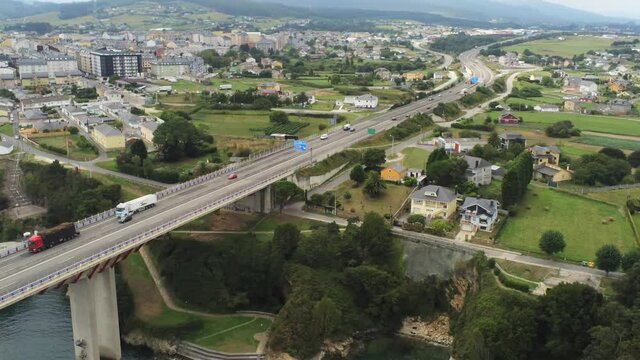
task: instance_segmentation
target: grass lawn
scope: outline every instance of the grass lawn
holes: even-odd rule
[[[141,330],[154,336],[167,337],[178,337],[195,343],[202,346],[225,352],[255,352],[258,342],[252,337],[257,333],[266,331],[271,324],[269,320],[247,316],[202,316],[175,311],[166,307],[140,254],[133,253],[121,264],[123,276],[132,291],[135,305],[135,315],[139,321],[139,326]],[[186,331],[182,328],[179,333],[172,333],[177,329],[190,323],[202,322],[202,327]]]
[[[201,110],[192,115],[194,125],[199,129],[211,135],[217,135],[239,137],[253,137],[257,135],[264,135],[263,129],[267,128],[273,125],[269,120],[269,111],[237,111],[231,112],[225,111],[205,110]],[[307,136],[312,134],[319,133],[319,124],[328,125],[328,119],[294,115],[290,115],[289,119],[293,122],[309,123],[309,125],[302,129],[297,134],[301,136]]]
[[[401,152],[404,154],[403,162],[403,166],[406,168],[417,169],[424,169],[426,164],[426,160],[429,154],[429,151],[419,148],[412,147],[406,148]]]
[[[277,226],[289,223],[293,223],[301,230],[309,230],[324,223],[317,221],[309,219],[305,219],[292,216],[284,214],[280,214],[276,211],[263,217],[258,221],[255,224],[250,230],[251,231],[261,232],[270,231],[274,231]]]
[[[101,162],[97,162],[96,165],[101,168],[117,172],[119,172],[119,170],[117,166],[115,158],[110,160],[103,161]]]
[[[496,261],[502,268],[505,271],[509,274],[517,276],[531,281],[540,282],[544,280],[548,275],[557,276],[559,275],[559,271],[557,269],[553,269],[515,262],[507,260],[500,259],[496,259]]]
[[[626,202],[629,197],[634,198],[640,198],[640,188],[634,188],[630,189],[616,190],[613,191],[588,193],[587,196],[596,199],[616,204],[620,206],[625,206]]]
[[[639,141],[598,136],[583,135],[573,140],[573,142],[595,146],[616,148],[624,150],[636,151],[640,150],[640,138]]]
[[[96,158],[98,155],[94,152],[90,150],[80,149],[77,145],[81,135],[64,135],[62,136],[55,136],[49,137],[33,138],[34,141],[39,144],[57,147],[61,149],[66,149],[66,140],[71,138],[72,144],[69,145],[69,158],[76,160],[90,160]],[[50,150],[44,149],[42,149],[48,151]]]
[[[342,184],[336,189],[338,196],[338,201],[342,204],[343,208],[338,210],[338,215],[345,218],[357,216],[363,219],[365,214],[369,212],[376,212],[380,214],[394,214],[400,207],[404,201],[410,194],[412,189],[408,187],[390,183],[386,183],[386,188],[380,196],[376,198],[370,198],[364,194],[362,186],[355,188],[353,186],[353,182],[350,180]],[[343,199],[346,192],[350,193],[352,197],[350,200]]]
[[[14,137],[13,124],[6,123],[1,125],[0,126],[0,133],[1,133],[10,137]]]
[[[586,115],[573,113],[549,113],[527,112],[513,112],[517,116],[523,116],[524,122],[518,127],[525,127],[544,128],[559,121],[567,120],[572,121],[575,126],[581,130],[589,131],[634,136],[640,136],[640,118],[629,118],[609,116]],[[483,123],[487,114],[480,114],[473,118],[475,123]],[[494,119],[499,117],[500,113],[493,112],[489,115]]]
[[[637,247],[630,225],[627,220],[617,207],[549,189],[530,188],[518,209],[517,216],[509,218],[498,238],[498,243],[507,248],[542,254],[538,245],[539,239],[543,232],[549,230],[558,230],[564,234],[567,245],[563,253],[558,254],[558,258],[574,261],[594,260],[597,249],[606,244],[615,244],[623,253]],[[609,222],[609,217],[615,221]],[[606,224],[601,223],[606,220]]]
[[[597,151],[591,151],[587,149],[580,148],[572,146],[568,144],[564,144],[566,145],[560,146],[561,153],[572,158],[578,158],[584,155],[595,153]]]
[[[105,185],[117,184],[121,186],[122,197],[123,201],[128,201],[147,194],[154,193],[160,190],[160,189],[152,186],[136,183],[130,181],[125,179],[109,175],[94,173],[91,176]]]
[[[523,53],[526,48],[535,53],[540,55],[557,56],[568,58],[588,52],[590,50],[603,50],[609,48],[614,40],[605,38],[589,36],[570,36],[562,40],[558,40],[558,38],[538,40],[515,45],[504,48],[505,51],[511,51]]]

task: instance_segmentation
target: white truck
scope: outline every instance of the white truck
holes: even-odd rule
[[[116,206],[116,211],[115,213],[116,217],[120,223],[124,223],[132,219],[133,214],[150,208],[155,206],[158,200],[156,194],[149,194],[124,203],[121,203]]]

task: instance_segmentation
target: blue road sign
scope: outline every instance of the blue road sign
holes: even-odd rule
[[[307,151],[307,142],[302,140],[296,140],[293,145],[294,149],[294,151],[303,152],[303,153]]]

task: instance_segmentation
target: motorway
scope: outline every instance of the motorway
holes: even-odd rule
[[[297,153],[290,149],[273,154],[237,170],[238,179],[231,181],[222,176],[163,198],[156,207],[135,215],[134,220],[128,223],[120,224],[112,218],[81,229],[81,235],[76,239],[38,254],[23,252],[0,259],[0,296],[8,293],[60,269],[91,256],[114,245],[121,243],[149,230],[168,223],[184,215],[234,194],[241,193],[247,190],[257,191],[266,186],[264,180],[277,176],[284,178],[296,169],[310,163],[311,153]],[[320,160],[368,137],[366,128],[374,128],[378,132],[388,129],[415,113],[432,109],[437,103],[453,101],[460,97],[460,91],[469,85],[462,83],[430,99],[423,99],[366,120],[357,124],[358,132],[345,132],[339,129],[329,134],[329,139],[324,141],[317,138],[307,141],[315,160]],[[0,308],[7,306],[13,301],[2,301]],[[492,74],[487,81],[492,79]]]

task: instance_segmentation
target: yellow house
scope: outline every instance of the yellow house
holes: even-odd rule
[[[265,93],[269,94],[274,93],[279,93],[281,90],[280,84],[276,82],[265,82],[267,83],[262,83],[257,85],[257,87],[256,87],[258,91],[264,94]]]
[[[403,74],[403,77],[408,81],[413,81],[424,80],[425,76],[424,73],[420,72],[411,72]]]
[[[534,161],[534,166],[545,165],[558,165],[560,162],[560,149],[555,146],[542,146],[536,145],[528,149],[532,154]]]
[[[534,167],[534,179],[545,182],[553,182],[557,183],[559,182],[568,181],[572,179],[573,173],[571,170],[562,168],[560,166],[549,164],[543,164]]]
[[[140,125],[141,137],[146,141],[152,143],[153,141],[154,135],[153,135],[155,131],[158,127],[160,125],[156,122],[154,121],[146,121],[148,122],[144,122]]]
[[[424,216],[428,219],[432,219],[441,218],[448,219],[456,212],[457,208],[456,196],[455,192],[444,187],[433,185],[429,185],[416,191],[410,196],[411,200],[411,214],[415,214]]]
[[[109,125],[105,124],[101,124],[96,126],[93,130],[92,135],[97,144],[105,150],[121,149],[125,147],[125,139],[122,133],[117,129]]]
[[[397,164],[393,164],[381,170],[380,174],[383,181],[398,182],[402,181],[402,180],[406,174],[406,170],[401,165]]]

